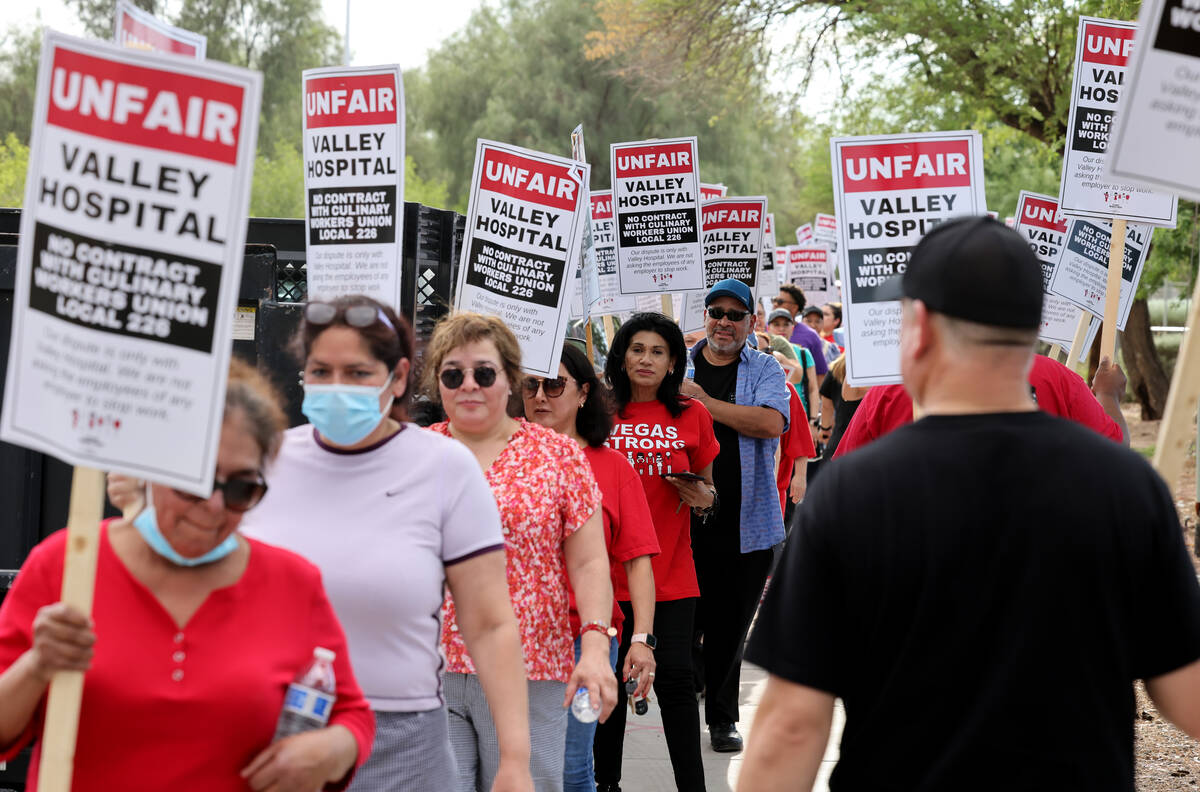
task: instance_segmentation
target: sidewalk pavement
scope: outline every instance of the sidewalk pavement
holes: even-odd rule
[[[662,729],[661,714],[653,702],[646,716],[628,715],[624,748],[621,788],[624,792],[671,792],[676,789]],[[701,742],[707,789],[711,792],[729,792],[735,788],[744,753],[717,753],[712,750],[703,720],[703,706],[701,702]],[[741,672],[740,721],[737,728],[747,743],[752,730],[754,717],[766,685],[767,673],[753,664],[743,663]],[[844,711],[840,700],[836,702],[831,737],[817,781],[813,788],[814,792],[827,792],[827,781],[838,755],[838,745],[844,720]]]

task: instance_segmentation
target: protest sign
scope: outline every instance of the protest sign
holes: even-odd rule
[[[669,307],[672,312],[668,315],[672,318],[683,316],[685,304],[684,295],[680,294],[651,295],[642,295],[635,297],[635,311],[640,312],[650,312],[667,314],[665,308]]]
[[[477,144],[454,309],[490,314],[503,319],[520,341],[524,369],[542,377],[556,377],[574,283],[572,276],[580,255],[590,169],[586,163],[482,139]]]
[[[1049,292],[1066,299],[1078,307],[1103,320],[1106,316],[1106,296],[1110,255],[1110,240],[1112,225],[1104,221],[1076,218],[1069,223],[1062,255],[1049,284]],[[1124,330],[1126,322],[1148,252],[1153,226],[1129,224],[1126,231],[1120,286],[1116,329]]]
[[[12,337],[0,439],[52,454],[77,465],[113,470],[205,496],[210,493],[224,405],[223,397],[242,262],[261,87],[259,74],[211,62],[169,58],[48,32],[42,46],[16,280]]]
[[[776,243],[774,229],[774,213],[767,212],[764,227],[762,255],[759,276],[759,287],[760,291],[773,289],[775,285],[774,276],[774,251]]]
[[[829,260],[830,252],[826,245],[809,245],[807,246],[793,246],[788,249],[788,267],[787,282],[796,285],[803,291],[808,305],[821,305],[838,300],[832,279]]]
[[[725,197],[727,193],[727,186],[722,184],[718,184],[700,183],[700,194],[702,203]]]
[[[817,213],[814,222],[811,227],[811,232],[813,237],[816,241],[836,243],[837,239],[837,223],[835,215]]]
[[[880,286],[903,274],[912,249],[923,235],[943,221],[959,215],[981,215],[985,210],[981,137],[978,132],[964,131],[831,139],[835,202],[837,209],[843,304],[843,325],[847,330],[847,381],[853,388],[899,382],[899,301],[884,301],[879,295]]]
[[[1107,164],[1112,178],[1152,187],[1200,201],[1200,159],[1184,154],[1193,150],[1200,128],[1197,118],[1200,108],[1200,5],[1193,0],[1146,0],[1142,3],[1138,26],[1139,32],[1114,122]]]
[[[782,246],[774,248],[774,268],[777,284],[781,285],[787,282],[788,264],[788,252],[791,246]]]
[[[1017,220],[1014,228],[1030,246],[1042,266],[1044,300],[1039,338],[1047,343],[1070,347],[1080,315],[1079,308],[1065,299],[1049,293],[1049,285],[1065,245],[1068,224],[1059,212],[1056,198],[1022,190],[1019,194],[1017,206]]]
[[[125,0],[117,0],[115,11],[114,40],[119,46],[147,51],[172,53],[204,61],[206,53],[206,36],[167,24]]]
[[[590,206],[597,272],[601,296],[594,313],[602,315],[632,311],[635,307],[635,298],[621,294],[617,280],[615,226],[611,190],[590,192]]]
[[[815,236],[813,227],[811,223],[806,223],[796,228],[795,233],[797,245],[811,245],[815,240]]]
[[[1110,127],[1122,93],[1136,29],[1134,23],[1080,16],[1077,41],[1071,103],[1067,127],[1059,198],[1060,210],[1065,216],[1117,219],[1168,227],[1176,226],[1177,200],[1175,196],[1116,180],[1105,173]]]
[[[353,294],[365,294],[399,310],[401,305],[404,156],[404,97],[399,66],[333,67],[305,70],[302,79],[308,294],[314,300]]]
[[[579,302],[580,312],[576,318],[586,318],[592,315],[601,297],[597,259],[595,251],[590,211],[584,216],[584,227],[577,281],[576,296],[572,303]],[[572,159],[581,162],[586,162],[586,153],[583,129],[581,123],[571,133]],[[585,204],[590,206],[590,200]]]
[[[705,290],[725,278],[736,278],[750,287],[752,294],[758,290],[758,272],[762,258],[762,245],[766,212],[766,197],[727,197],[706,202],[702,206],[702,239],[705,270]]]
[[[610,153],[617,228],[618,279],[621,293],[627,295],[697,290],[704,288],[704,272],[700,236],[700,203],[696,137],[613,144]]]

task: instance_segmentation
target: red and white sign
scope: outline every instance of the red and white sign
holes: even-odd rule
[[[617,241],[618,277],[621,293],[627,295],[670,292],[680,293],[704,288],[704,274],[700,235],[700,200],[696,137],[614,144],[610,152]]]
[[[313,299],[330,299],[353,294],[368,295],[400,311],[403,250],[403,205],[405,148],[403,83],[398,65],[367,67],[329,67],[303,71],[302,81],[308,296]]]
[[[758,290],[758,272],[761,264],[767,200],[764,196],[749,197],[725,197],[704,203],[702,207],[702,237],[705,268],[705,289],[709,288],[719,280],[735,278],[746,284],[754,295]]]
[[[721,198],[726,197],[727,191],[727,186],[722,184],[716,184],[700,183],[700,193],[702,203]]]
[[[556,377],[581,248],[585,217],[591,211],[587,198],[590,169],[587,163],[482,139],[478,140],[454,308],[501,317],[521,343],[523,369],[542,377]]]
[[[764,226],[763,245],[759,276],[759,292],[773,289],[776,283],[774,273],[774,251],[776,243],[774,228],[775,222],[773,213],[767,212]]]
[[[811,223],[807,223],[800,226],[795,229],[796,245],[810,245],[815,241],[814,230]]]
[[[594,191],[590,194],[591,216],[595,254],[600,285],[601,298],[594,312],[598,315],[614,314],[635,310],[635,297],[620,295],[616,265],[615,220],[612,203],[612,190]]]
[[[1018,198],[1016,221],[1013,227],[1027,242],[1042,265],[1044,297],[1039,339],[1048,343],[1069,347],[1073,340],[1080,313],[1079,308],[1068,300],[1049,293],[1049,286],[1065,247],[1069,221],[1060,214],[1056,197],[1021,191]]]
[[[241,274],[261,90],[261,74],[217,63],[189,60],[68,37],[47,31],[41,49],[13,308],[13,327],[0,438],[85,466],[116,471],[204,496],[211,492],[224,407],[224,392]]]
[[[843,305],[843,321],[847,343],[847,381],[854,387],[899,383],[899,302],[881,298],[880,287],[903,274],[913,248],[924,234],[947,219],[964,215],[983,215],[986,211],[981,137],[977,131],[964,131],[831,139],[831,145]]]
[[[822,245],[794,246],[788,249],[788,259],[787,282],[797,286],[803,291],[808,305],[822,305],[829,302],[836,302],[838,298],[832,277],[832,270],[829,247]]]
[[[837,221],[835,215],[817,213],[814,222],[812,229],[812,234],[816,240],[824,242],[836,242],[837,236]]]
[[[114,40],[119,46],[146,51],[176,54],[201,60],[206,58],[206,36],[170,25],[124,0],[117,0],[115,12]]]
[[[1156,191],[1122,180],[1117,180],[1107,174],[1110,131],[1124,88],[1137,27],[1134,23],[1080,16],[1070,111],[1067,126],[1059,199],[1062,213],[1069,217],[1088,217],[1102,219],[1124,219],[1142,224],[1175,227],[1177,212],[1176,195]],[[1148,145],[1148,141],[1138,140],[1136,146]]]
[[[1196,137],[1200,129],[1200,91],[1196,91],[1196,79],[1200,72],[1200,4],[1192,0],[1144,0],[1140,7],[1138,46],[1134,48],[1126,79],[1129,88],[1124,90],[1117,111],[1106,163],[1113,180],[1132,182],[1200,201],[1200,159],[1194,156]]]

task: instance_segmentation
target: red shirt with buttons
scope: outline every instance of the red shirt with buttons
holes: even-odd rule
[[[150,591],[127,570],[107,540],[107,520],[101,527],[93,615],[97,637],[93,665],[85,677],[72,786],[73,792],[97,792],[121,789],[193,789],[219,792],[249,789],[239,772],[270,744],[288,683],[311,661],[314,646],[334,650],[338,697],[329,723],[347,727],[358,743],[357,767],[367,760],[374,736],[374,719],[350,668],[344,635],[327,599],[316,567],[291,552],[250,539],[249,565],[237,583],[214,591],[181,629]],[[39,608],[60,600],[66,531],[57,531],[33,550],[0,608],[0,673],[31,646],[33,621]],[[0,761],[10,758],[42,730],[44,704],[16,743],[0,746]],[[35,748],[27,789],[35,790],[40,751]]]

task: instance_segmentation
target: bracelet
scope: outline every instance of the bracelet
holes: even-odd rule
[[[580,637],[590,631],[595,631],[603,633],[610,638],[616,636],[616,630],[606,622],[601,620],[595,620],[582,625],[580,631]]]
[[[692,507],[692,513],[701,518],[706,522],[709,517],[717,511],[720,502],[717,490],[714,486],[710,490],[713,500],[709,506],[704,508],[696,507]]]

